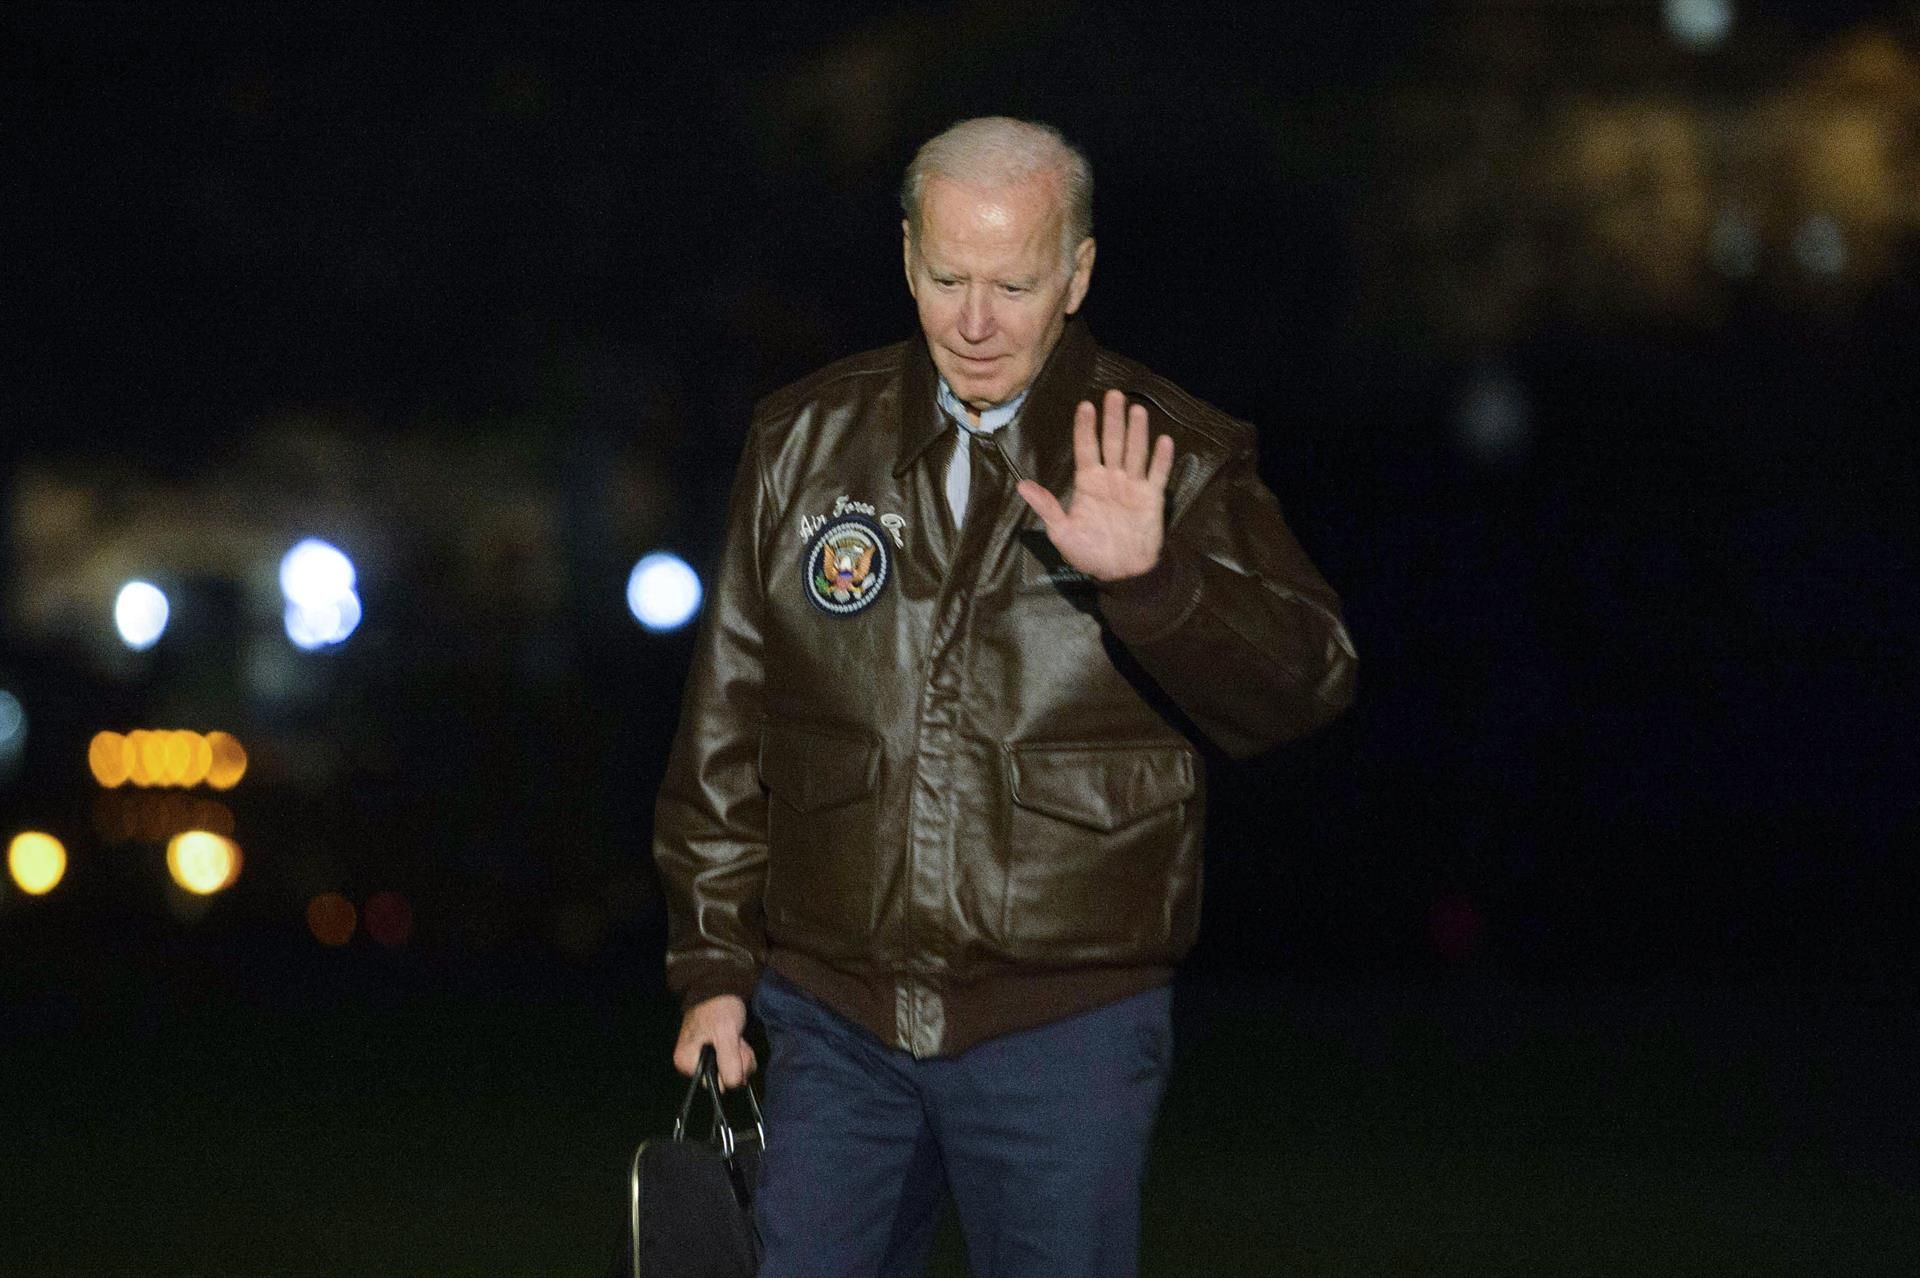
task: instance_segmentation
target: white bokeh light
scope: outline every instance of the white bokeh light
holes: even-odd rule
[[[170,606],[166,595],[151,582],[135,579],[124,584],[117,595],[113,611],[115,627],[123,643],[133,651],[143,651],[152,647],[164,633],[170,616]]]
[[[1523,460],[1530,450],[1533,436],[1531,403],[1525,388],[1513,374],[1497,366],[1480,369],[1461,390],[1455,408],[1454,428],[1457,443],[1478,461],[1490,464],[1509,464]]]
[[[1724,42],[1730,33],[1735,19],[1733,0],[1663,0],[1663,12],[1669,32],[1678,43],[1697,51],[1706,51],[1716,48]]]
[[[287,601],[283,619],[285,630],[290,641],[302,650],[311,651],[340,643],[351,635],[361,619],[361,605],[356,593],[350,591],[338,598],[319,605],[305,605]]]
[[[23,753],[27,735],[28,724],[24,707],[16,695],[6,689],[0,689],[0,766],[16,759]]]
[[[1836,220],[1827,214],[1814,214],[1803,221],[1797,230],[1792,243],[1793,255],[1804,270],[1813,275],[1835,276],[1843,272],[1847,264],[1848,250],[1845,234]]]
[[[626,595],[629,608],[636,620],[649,631],[663,632],[683,627],[697,614],[703,594],[700,578],[685,561],[670,553],[657,552],[646,555],[638,561],[629,576]]]
[[[285,603],[283,622],[288,639],[299,649],[312,651],[341,643],[351,635],[362,618],[362,606],[356,591],[357,573],[350,559],[339,549],[326,541],[310,538],[297,543],[281,560],[279,576]]]
[[[279,577],[282,591],[289,603],[312,607],[324,607],[353,592],[357,581],[354,566],[343,552],[326,541],[309,538],[297,543],[281,560]]]

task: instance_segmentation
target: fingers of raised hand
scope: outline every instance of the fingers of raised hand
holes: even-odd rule
[[[1097,411],[1090,401],[1081,401],[1076,408],[1074,428],[1074,454],[1076,470],[1084,471],[1097,467],[1100,463],[1100,455],[1096,432]]]
[[[1081,467],[1097,464],[1120,471],[1130,478],[1145,478],[1148,474],[1152,453],[1149,442],[1148,413],[1144,404],[1129,404],[1123,392],[1113,388],[1105,393],[1098,415],[1100,427],[1096,449],[1091,456],[1086,450],[1096,444],[1094,430],[1095,410],[1091,402],[1083,401],[1076,412],[1076,464]]]
[[[1088,400],[1076,406],[1074,444],[1076,470],[1084,471],[1103,468],[1119,472],[1129,479],[1144,480],[1156,488],[1163,488],[1170,476],[1174,447],[1170,436],[1151,437],[1148,410],[1142,403],[1129,404],[1121,390],[1107,390],[1098,409]]]
[[[1171,436],[1161,435],[1154,442],[1151,459],[1146,476],[1148,483],[1158,490],[1164,490],[1168,482],[1172,468],[1174,449]]]
[[[1129,415],[1125,395],[1117,389],[1106,391],[1103,402],[1102,417],[1101,460],[1107,467],[1124,468],[1127,421]]]
[[[1149,464],[1149,442],[1147,413],[1144,406],[1136,404],[1128,409],[1123,465],[1126,475],[1132,479],[1146,478]]]

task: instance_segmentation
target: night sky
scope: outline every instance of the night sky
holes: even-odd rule
[[[916,142],[956,117],[993,110],[1048,118],[1085,145],[1097,169],[1100,260],[1087,317],[1099,337],[1261,427],[1264,467],[1301,538],[1345,599],[1362,658],[1361,700],[1340,725],[1283,755],[1221,771],[1205,964],[1312,971],[1489,971],[1520,979],[1710,977],[1911,982],[1915,826],[1913,436],[1914,239],[1896,238],[1891,265],[1840,300],[1818,305],[1756,286],[1698,314],[1583,310],[1549,288],[1490,344],[1458,341],[1431,317],[1436,287],[1379,250],[1385,191],[1404,178],[1390,104],[1425,91],[1440,127],[1470,116],[1485,70],[1457,53],[1472,9],[1307,4],[1263,9],[984,3],[895,7],[829,19],[804,6],[516,6],[482,12],[267,4],[212,11],[116,5],[16,6],[5,20],[11,163],[4,461],[122,468],[160,484],[188,482],[275,419],[315,414],[364,444],[516,433],[551,451],[583,438],[666,471],[678,497],[660,533],[706,563],[750,402],[825,360],[908,333],[912,314],[899,279],[896,177]],[[608,864],[637,855],[686,645],[628,634],[610,595],[591,606],[563,681],[594,707],[586,744],[619,760],[585,780]],[[1913,45],[1897,6],[1758,6],[1734,61],[1598,59],[1587,81],[1740,102],[1845,32],[1879,19]],[[380,658],[447,692],[435,710],[446,732],[484,737],[501,722],[437,675],[432,615],[421,612]],[[1517,443],[1476,452],[1460,407],[1486,385],[1518,405]],[[16,669],[78,671],[79,658],[13,641]],[[382,783],[397,810],[439,782],[401,769]],[[113,704],[137,715],[165,690],[115,686]],[[538,734],[557,701],[514,709]],[[491,810],[455,779],[454,809]],[[1660,43],[1652,5],[1634,45]]]

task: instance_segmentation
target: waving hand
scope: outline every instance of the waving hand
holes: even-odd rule
[[[1127,405],[1123,392],[1109,390],[1097,415],[1093,403],[1083,400],[1076,409],[1074,428],[1075,474],[1069,504],[1064,506],[1049,490],[1027,479],[1018,484],[1017,491],[1044,523],[1047,534],[1068,565],[1098,580],[1109,581],[1143,574],[1157,563],[1162,544],[1166,490],[1173,459],[1173,440],[1162,434],[1149,449],[1147,411],[1142,404]]]

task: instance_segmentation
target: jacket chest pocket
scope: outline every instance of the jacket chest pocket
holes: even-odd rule
[[[1197,894],[1197,833],[1189,806],[1196,793],[1196,762],[1191,750],[1177,744],[1098,744],[1010,746],[1006,756],[1011,805],[1003,931],[1010,948],[1021,957],[1070,961],[1137,960],[1185,947],[1175,921],[1191,918]]]
[[[877,743],[857,730],[774,720],[763,729],[759,759],[760,776],[769,793],[769,848],[765,901],[771,935],[799,930],[830,952],[857,952],[875,929],[876,894],[873,858],[879,755]]]

